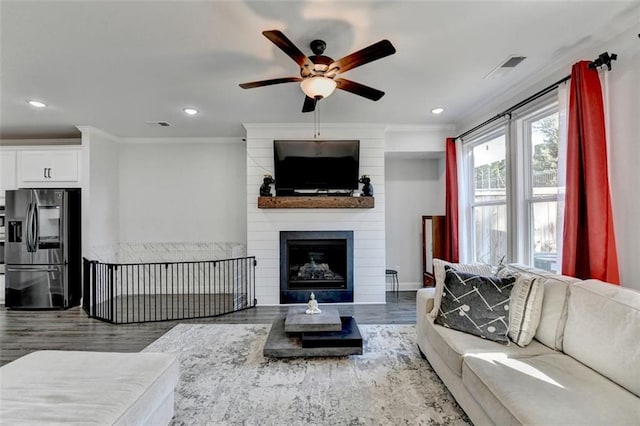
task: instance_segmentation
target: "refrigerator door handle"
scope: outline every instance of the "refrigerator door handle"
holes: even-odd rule
[[[26,234],[26,238],[27,252],[31,252],[33,251],[32,246],[32,238],[31,234],[32,228],[32,203],[29,203],[27,207],[26,220],[25,226]]]
[[[33,237],[33,252],[36,252],[38,248],[39,230],[39,223],[38,204],[34,202],[33,207],[33,224],[34,228]]]
[[[29,203],[27,207],[26,214],[26,220],[24,224],[25,234],[25,241],[27,248],[28,253],[30,250],[30,241],[29,230],[30,216],[30,212],[31,204]]]
[[[35,231],[36,233],[35,224],[35,203],[31,203],[31,213],[29,225],[30,241],[29,240],[30,247],[29,251],[31,252],[35,252],[36,250],[36,246]]]

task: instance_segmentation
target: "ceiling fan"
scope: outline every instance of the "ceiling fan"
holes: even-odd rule
[[[381,91],[344,78],[335,78],[340,74],[354,68],[390,55],[397,51],[388,39],[380,41],[335,61],[331,58],[323,55],[327,43],[321,40],[314,40],[309,44],[314,56],[306,57],[280,30],[268,30],[261,33],[296,62],[300,68],[300,77],[287,77],[244,83],[240,84],[241,88],[246,89],[283,83],[300,82],[305,96],[302,112],[310,112],[315,110],[316,104],[319,100],[331,95],[336,88],[376,101],[386,94]]]

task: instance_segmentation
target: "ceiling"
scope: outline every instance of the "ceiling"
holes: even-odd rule
[[[313,123],[313,113],[301,114],[303,95],[298,84],[294,83],[244,90],[237,86],[243,82],[298,75],[297,65],[260,33],[266,29],[280,29],[306,54],[310,55],[309,41],[320,38],[327,42],[325,54],[336,59],[385,38],[393,43],[398,53],[344,73],[345,77],[387,92],[378,103],[339,90],[319,104],[321,122],[381,123],[400,126],[460,125],[493,115],[517,94],[550,82],[553,75],[568,74],[573,61],[597,58],[599,47],[615,34],[640,22],[639,1],[503,1],[499,2],[465,1],[105,1],[1,1],[0,6],[0,109],[0,138],[59,138],[77,135],[76,125],[93,126],[119,137],[224,137],[244,135],[242,123]],[[483,78],[512,54],[528,57],[507,75],[490,79]],[[37,110],[25,102],[29,99],[43,100],[49,107]],[[201,112],[187,117],[181,109],[190,106]],[[148,121],[167,121],[171,127],[149,126]],[[429,113],[433,107],[446,108],[440,116]]]

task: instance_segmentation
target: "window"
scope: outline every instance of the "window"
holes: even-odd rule
[[[472,139],[463,142],[462,165],[465,177],[460,181],[461,204],[464,227],[463,231],[470,237],[461,249],[462,258],[466,261],[481,262],[497,266],[504,257],[507,262],[519,262],[554,272],[560,272],[559,254],[561,247],[563,204],[560,200],[564,193],[558,157],[562,157],[559,107],[556,99],[549,97],[529,106],[528,110],[522,111],[502,125],[476,134]]]
[[[472,145],[471,152],[471,163],[473,183],[471,201],[471,222],[473,227],[472,238],[472,261],[493,264],[498,264],[500,260],[507,252],[507,185],[505,132],[504,128],[497,132],[475,141]]]
[[[558,170],[559,136],[559,114],[556,108],[547,108],[523,120],[523,133],[528,154],[525,160],[525,167],[528,177],[525,181],[526,207],[529,220],[527,225],[528,235],[528,243],[525,255],[529,264],[539,268],[555,272],[560,271],[557,264],[558,230],[559,219],[558,204],[559,185]]]

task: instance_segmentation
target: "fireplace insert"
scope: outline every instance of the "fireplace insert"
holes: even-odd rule
[[[311,291],[320,303],[353,302],[353,231],[281,231],[281,268],[280,303],[303,303],[308,301]]]

